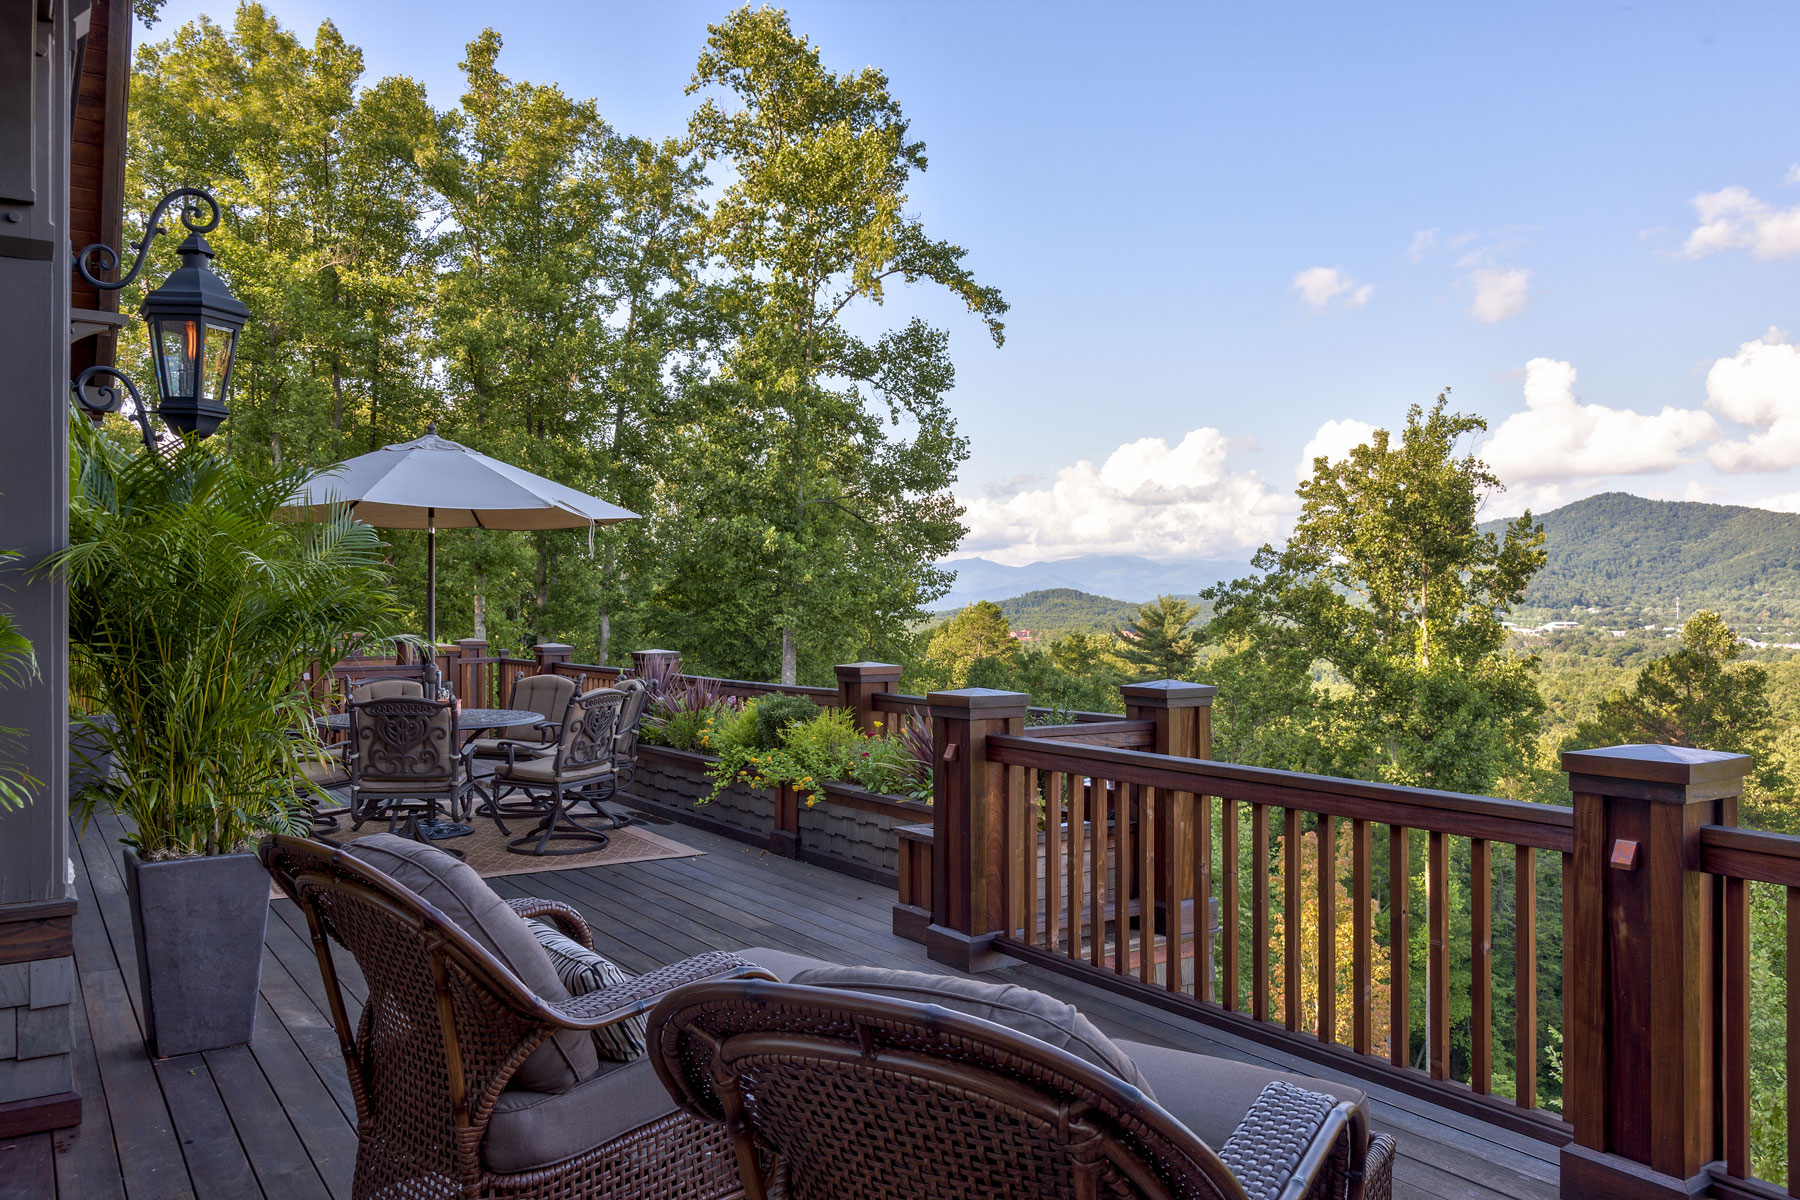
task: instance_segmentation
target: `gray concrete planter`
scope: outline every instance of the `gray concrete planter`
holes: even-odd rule
[[[253,853],[144,862],[128,847],[124,853],[124,880],[130,904],[148,1046],[153,1057],[167,1057],[247,1043],[253,1032],[269,903],[269,876]]]

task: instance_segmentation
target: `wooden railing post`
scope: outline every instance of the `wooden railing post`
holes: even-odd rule
[[[1155,742],[1152,749],[1155,753],[1195,759],[1209,759],[1211,751],[1211,708],[1218,689],[1214,686],[1167,679],[1156,681],[1123,685],[1119,689],[1125,705],[1127,720],[1156,720]]]
[[[1561,1196],[1690,1197],[1708,1193],[1707,1163],[1716,1158],[1718,951],[1716,881],[1700,871],[1699,829],[1706,824],[1729,823],[1751,761],[1747,755],[1662,746],[1622,746],[1562,754],[1574,798],[1574,849],[1564,888],[1566,1021],[1564,1066],[1564,1115],[1574,1126],[1574,1142],[1561,1151]]]
[[[1165,936],[1168,947],[1164,982],[1182,988],[1179,948],[1185,936],[1192,936],[1195,970],[1210,972],[1212,925],[1210,847],[1194,843],[1200,835],[1198,811],[1204,800],[1189,793],[1169,793],[1165,802],[1153,804],[1153,863],[1154,929]],[[1120,686],[1127,719],[1157,722],[1152,752],[1183,758],[1207,759],[1211,751],[1211,707],[1217,692],[1216,686],[1167,679]],[[1179,906],[1171,922],[1168,901],[1170,897],[1193,899],[1192,929],[1184,929]],[[1141,903],[1145,880],[1133,879],[1132,897]],[[1133,803],[1134,818],[1141,810],[1141,803]],[[1195,849],[1206,850],[1203,864]]]
[[[648,680],[666,680],[673,677],[679,670],[681,655],[679,651],[663,649],[646,649],[632,652],[633,673],[635,677]]]
[[[872,695],[894,691],[903,671],[900,665],[872,662],[838,664],[835,668],[839,691],[839,705],[854,712],[857,726],[865,734],[874,735],[879,727],[888,724],[891,718],[873,708]]]
[[[931,958],[969,972],[985,969],[1004,960],[991,949],[993,937],[1005,927],[1005,832],[1010,800],[1007,768],[987,761],[986,738],[991,734],[1021,734],[1030,698],[1022,693],[977,688],[931,693],[927,698],[932,723],[934,818],[931,919],[924,944]],[[1013,773],[1022,785],[1023,773]]]
[[[485,665],[475,661],[487,656],[488,643],[485,639],[467,638],[457,641],[458,653],[457,669],[453,677],[456,693],[465,705],[473,707],[486,707],[490,699],[486,683]],[[498,702],[503,705],[509,702],[510,697],[500,697]]]
[[[572,645],[557,643],[540,643],[533,648],[536,664],[533,674],[550,674],[555,664],[572,662],[573,649]]]

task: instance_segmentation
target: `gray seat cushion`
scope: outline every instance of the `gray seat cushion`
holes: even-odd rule
[[[1277,1071],[1256,1065],[1151,1044],[1120,1040],[1115,1044],[1130,1056],[1153,1086],[1156,1101],[1216,1151],[1223,1146],[1269,1082],[1279,1081],[1341,1100],[1350,1100],[1367,1110],[1367,1094],[1354,1086],[1317,1078]]]
[[[536,757],[526,761],[516,761],[512,765],[500,764],[491,776],[496,780],[521,782],[548,786],[560,780],[565,783],[595,780],[613,775],[613,767],[609,761],[578,768],[565,768],[560,776],[555,772],[554,747],[550,755]]]
[[[677,1105],[659,1080],[650,1057],[642,1057],[626,1064],[605,1064],[610,1069],[569,1089],[550,1093],[508,1088],[498,1099],[482,1144],[482,1157],[491,1171],[511,1173],[544,1167],[603,1144],[677,1110]]]
[[[1001,1025],[1066,1050],[1149,1093],[1152,1088],[1130,1057],[1071,1005],[1028,988],[966,977],[868,967],[841,966],[765,948],[740,951],[739,955],[792,984],[859,991],[907,1001],[937,1005]]]
[[[416,893],[499,959],[532,993],[553,1004],[570,998],[549,957],[525,923],[469,866],[435,847],[390,834],[378,834],[348,843],[346,851]],[[562,1030],[538,1048],[512,1077],[518,1086],[541,1092],[561,1091],[595,1075],[600,1066],[592,1037],[584,1031]]]

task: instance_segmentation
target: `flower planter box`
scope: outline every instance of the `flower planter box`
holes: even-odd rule
[[[894,885],[898,863],[898,826],[929,819],[930,808],[835,783],[827,786],[826,796],[811,808],[800,802],[788,829],[781,828],[777,792],[734,784],[708,803],[699,802],[713,790],[707,771],[716,757],[655,746],[638,747],[635,778],[623,799],[647,811],[875,882]]]

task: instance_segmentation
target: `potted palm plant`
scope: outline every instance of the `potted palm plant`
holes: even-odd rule
[[[248,1042],[254,1019],[270,888],[251,844],[269,832],[305,833],[308,822],[294,783],[303,756],[316,751],[313,739],[294,735],[310,728],[311,703],[298,682],[319,664],[336,662],[397,615],[376,533],[340,509],[314,519],[289,519],[281,510],[307,473],[302,469],[261,469],[231,459],[209,443],[187,442],[161,453],[129,450],[74,422],[69,547],[51,563],[68,578],[70,655],[106,719],[88,726],[113,759],[111,775],[84,790],[76,806],[85,821],[99,804],[110,805],[125,821],[124,877],[131,905],[147,1037],[153,1053],[163,1057]]]

